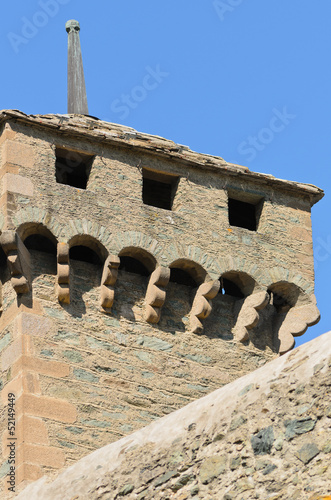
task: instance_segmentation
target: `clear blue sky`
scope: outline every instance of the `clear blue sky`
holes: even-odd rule
[[[329,287],[331,256],[330,150],[331,66],[330,62],[331,28],[331,0],[218,0],[139,0],[104,1],[70,0],[17,0],[13,2],[3,2],[0,26],[1,66],[2,71],[0,109],[18,109],[29,114],[66,113],[66,66],[67,36],[64,23],[69,19],[77,19],[81,25],[81,39],[90,114],[105,120],[132,126],[140,131],[166,137],[197,151],[220,156],[230,162],[246,165],[252,170],[272,174],[277,177],[314,184],[324,189],[327,196],[312,209],[313,234],[316,270],[316,297],[323,318],[302,337],[297,339],[297,345],[331,329]],[[287,114],[286,123],[281,130],[272,130],[272,117],[279,112]],[[259,138],[252,145],[252,137]]]

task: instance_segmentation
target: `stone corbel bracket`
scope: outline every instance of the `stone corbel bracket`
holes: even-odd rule
[[[69,246],[67,243],[63,243],[59,242],[57,248],[57,293],[59,302],[61,303],[70,304],[70,290],[69,286],[70,278],[69,252]]]
[[[115,296],[114,286],[116,282],[118,274],[118,270],[120,263],[120,258],[115,255],[110,255],[106,260],[104,266],[101,282],[101,294],[100,301],[102,309],[106,312],[110,312],[112,306],[114,301],[114,294]]]
[[[193,333],[202,333],[203,329],[202,320],[206,319],[210,314],[212,310],[211,299],[215,298],[219,291],[220,287],[220,281],[218,280],[213,281],[201,284],[196,293],[193,303],[190,315],[190,331]]]
[[[245,298],[243,303],[238,314],[236,323],[232,330],[234,337],[237,341],[244,342],[249,339],[249,330],[257,326],[259,319],[259,312],[266,307],[270,299],[269,295],[266,291],[263,291],[252,294]]]
[[[316,304],[316,300],[314,296],[311,299],[310,303],[304,305],[292,307],[287,313],[278,331],[279,347],[279,354],[284,354],[293,348],[295,343],[294,337],[303,335],[309,326],[315,325],[320,319],[320,314]]]
[[[166,292],[164,288],[166,287],[169,281],[170,277],[170,269],[165,267],[159,266],[154,271],[151,275],[147,289],[146,296],[146,301],[145,318],[147,322],[152,323],[158,323],[160,319],[161,314],[161,310],[166,298]]]
[[[17,294],[21,294],[28,293],[31,288],[31,269],[30,256],[29,252],[16,232],[12,230],[5,230],[0,237],[0,242],[4,251],[7,256],[8,265],[11,275],[11,282],[14,289]]]

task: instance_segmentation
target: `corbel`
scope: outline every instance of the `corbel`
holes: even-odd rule
[[[293,348],[295,343],[294,337],[303,335],[309,326],[315,325],[320,319],[320,314],[316,304],[316,300],[315,295],[309,298],[309,303],[292,307],[287,313],[278,330],[279,354],[284,354]]]
[[[59,242],[57,248],[57,293],[59,302],[69,304],[70,302],[70,290],[69,286],[70,278],[69,253],[69,246],[67,243],[63,243]]]
[[[220,287],[220,280],[214,280],[216,281],[207,282],[200,285],[196,293],[193,303],[190,315],[190,331],[193,333],[200,333],[203,331],[203,327],[202,320],[206,319],[210,315],[212,308],[211,299],[215,298],[219,291]]]
[[[14,289],[17,294],[21,294],[28,293],[31,288],[31,264],[29,251],[28,251],[18,234],[12,230],[5,230],[0,237],[0,242],[7,257],[8,265],[11,275],[11,282]]]
[[[265,308],[269,301],[269,294],[265,291],[261,291],[250,295],[245,298],[241,306],[238,314],[236,323],[232,330],[234,337],[237,341],[244,342],[249,339],[249,330],[257,326],[259,319],[259,311]]]
[[[104,266],[101,282],[101,296],[100,298],[101,306],[104,311],[109,312],[113,304],[115,295],[114,286],[116,282],[118,274],[118,268],[120,264],[120,258],[115,255],[110,255],[106,260]]]
[[[160,319],[162,306],[163,306],[166,298],[166,293],[165,288],[169,282],[170,276],[170,269],[167,267],[158,266],[151,275],[147,289],[146,295],[146,299],[145,318],[147,322],[152,323],[158,323]]]

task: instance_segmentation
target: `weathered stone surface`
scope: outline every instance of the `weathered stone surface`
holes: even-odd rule
[[[130,484],[126,484],[128,485],[124,485],[120,490],[118,494],[118,496],[125,496],[131,493],[134,489],[134,485]]]
[[[161,310],[166,298],[166,293],[165,288],[169,282],[170,276],[170,269],[165,267],[159,266],[153,272],[150,277],[148,286],[146,294],[146,304],[145,317],[148,322],[152,323],[156,323],[160,320]]]
[[[285,432],[285,436],[288,440],[293,439],[296,435],[300,435],[308,432],[314,429],[315,425],[316,425],[316,421],[309,417],[306,418],[297,420],[297,419],[293,420],[289,420],[285,421],[285,426],[286,430]]]
[[[220,158],[199,154],[165,139],[136,132],[129,128],[78,115],[29,116],[14,111],[0,113],[0,162],[3,192],[0,217],[3,245],[12,276],[10,281],[7,267],[3,274],[0,342],[7,350],[3,354],[2,392],[14,387],[28,399],[46,427],[50,448],[62,450],[66,465],[72,464],[88,451],[112,442],[197,399],[202,392],[208,393],[252,371],[276,356],[281,343],[275,334],[288,307],[288,318],[294,317],[300,307],[300,317],[308,326],[316,316],[310,213],[311,205],[323,196],[322,191],[312,186],[279,180],[226,162]],[[231,420],[247,412],[238,406],[225,415],[223,427],[207,436],[196,436],[197,443],[178,466],[163,463],[153,480],[169,470],[177,469],[180,476],[159,487],[160,494],[170,495],[187,479],[183,475],[200,476],[186,460],[194,461],[210,446],[223,446],[227,439],[213,439],[230,431],[229,458],[239,456],[246,476],[255,476],[249,436],[258,432],[249,420],[230,432]],[[239,224],[229,227],[230,199],[238,197],[244,201],[260,204],[258,231],[251,231]],[[171,181],[172,210],[145,203],[146,171],[150,181]],[[51,465],[21,463],[19,479],[31,480],[52,471]],[[298,405],[304,417],[323,419],[324,406],[319,403],[306,410],[304,401]],[[259,429],[274,425],[276,437],[285,432],[267,418],[276,408],[270,409],[268,400]],[[126,477],[107,490],[117,494],[123,485],[134,484],[135,490],[127,495],[142,495],[144,490]],[[244,317],[241,327],[250,332],[244,346],[233,328]],[[258,382],[240,397],[243,404],[259,395]],[[183,484],[177,495],[185,496],[196,484]],[[28,355],[21,356],[22,335],[27,335]],[[285,337],[301,333],[290,321]],[[300,413],[287,415],[281,407],[282,420],[300,418]],[[203,497],[207,487],[195,479]],[[68,410],[67,419],[56,407],[60,397],[59,408]],[[246,380],[233,397],[252,382]],[[286,304],[277,307],[277,293]],[[218,453],[211,448],[203,460]],[[260,308],[269,294],[273,301]],[[44,320],[27,320],[27,313]],[[6,247],[6,231],[12,231],[10,240]],[[222,281],[222,293],[217,293],[218,281]],[[68,423],[83,432],[68,430]],[[284,440],[284,452],[291,443]],[[227,462],[226,476],[232,472]],[[221,474],[215,481],[224,481]],[[323,374],[324,366],[315,376]]]
[[[34,186],[30,179],[27,177],[19,175],[7,173],[3,178],[3,193],[7,191],[12,193],[16,193],[25,196],[32,197],[34,193]]]
[[[287,314],[278,331],[278,335],[280,342],[279,351],[281,355],[291,349],[294,345],[294,336],[300,336],[304,334],[308,327],[317,323],[320,318],[320,314],[316,306],[316,301],[315,297],[312,297],[310,303],[302,306],[293,307]]]
[[[160,351],[169,351],[171,350],[173,346],[167,342],[160,339],[149,337],[144,336],[138,340],[138,344],[146,348],[147,348]]]
[[[231,459],[230,464],[230,469],[233,470],[237,469],[240,466],[241,462],[241,457],[239,456],[237,457],[235,457]]]
[[[305,464],[309,463],[314,457],[318,455],[320,451],[319,450],[315,443],[306,443],[297,451],[296,456]]]
[[[263,475],[267,475],[274,471],[274,470],[278,468],[277,467],[277,466],[273,464],[268,466],[263,470]]]
[[[243,425],[243,424],[247,422],[247,418],[242,415],[238,415],[240,416],[235,417],[232,421],[230,425],[230,426],[229,430],[232,431]]]
[[[181,489],[181,488],[194,480],[195,476],[194,474],[183,474],[178,481],[171,487],[172,491],[177,491]]]
[[[227,457],[225,456],[213,456],[206,459],[203,463],[201,467],[199,476],[202,484],[208,484],[216,478],[223,472],[224,472],[226,467]]]
[[[87,496],[92,500],[106,500],[118,498],[133,487],[126,497],[150,500],[160,500],[166,498],[220,498],[249,500],[255,498],[311,500],[312,496],[323,498],[328,491],[330,478],[328,471],[331,465],[331,456],[327,441],[330,427],[330,419],[323,414],[314,426],[314,418],[296,419],[296,411],[303,394],[306,400],[319,395],[321,408],[328,408],[331,386],[330,382],[331,336],[327,334],[315,340],[206,396],[136,432],[89,455],[61,473],[57,478],[43,478],[28,487],[18,496],[18,500],[44,500],[69,500],[76,496]],[[297,431],[310,426],[308,443],[306,434],[297,433],[293,439],[285,439],[284,414]],[[234,415],[246,417],[245,425],[249,431],[240,428],[229,430]],[[242,388],[250,385],[255,388],[240,396]],[[317,372],[313,369],[318,360],[325,365]],[[250,440],[251,434],[256,439],[253,450]],[[282,441],[282,448],[276,446],[277,441]],[[264,457],[254,453],[266,453]]]
[[[69,245],[65,243],[59,242],[57,248],[57,289],[58,299],[60,303],[69,304],[70,302],[70,290],[69,286],[70,280],[69,250]]]
[[[240,479],[238,480],[238,484],[237,484],[239,493],[240,492],[244,492],[249,490],[253,490],[255,486],[254,480],[250,477],[251,478]]]
[[[173,470],[167,472],[160,477],[154,482],[154,486],[157,487],[163,485],[163,484],[168,482],[171,478],[176,477],[179,475],[177,470]]]
[[[12,279],[11,280],[13,287],[17,294],[23,294],[29,292],[31,285],[31,268],[30,255],[20,237],[15,231],[8,230],[3,232],[0,237],[0,243],[4,251],[7,256],[7,260]]]
[[[212,305],[211,301],[217,294],[219,292],[220,284],[219,280],[214,280],[216,281],[201,284],[198,289],[195,297],[190,315],[190,328],[193,333],[202,333],[203,327],[201,320],[206,319],[210,314],[212,310]]]
[[[243,342],[249,340],[249,332],[253,327],[257,326],[259,319],[259,312],[265,308],[269,301],[269,297],[268,292],[264,291],[262,292],[258,292],[248,296],[244,301],[240,308],[240,311],[237,317],[236,325],[234,326],[233,331],[235,337],[238,341]]]
[[[260,431],[255,435],[251,437],[251,444],[255,455],[262,455],[269,454],[271,450],[274,440],[274,434],[273,427],[271,426]]]
[[[101,306],[106,312],[110,312],[110,310],[113,305],[115,293],[114,287],[117,279],[118,273],[118,268],[120,264],[120,258],[115,255],[110,255],[106,260],[104,266],[101,282],[101,299]]]

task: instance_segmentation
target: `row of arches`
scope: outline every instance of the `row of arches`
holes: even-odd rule
[[[92,236],[80,233],[69,240],[69,259],[80,261],[102,267],[107,259],[109,252],[102,243]],[[48,228],[42,224],[31,223],[20,226],[17,232],[27,249],[47,253],[56,259],[58,242],[56,238]],[[154,255],[142,248],[130,246],[122,249],[118,254],[120,261],[118,269],[148,278],[155,269],[159,265]],[[186,258],[180,258],[169,264],[170,272],[169,282],[187,286],[193,289],[198,287],[203,283],[212,280],[207,271],[198,263]],[[220,285],[219,294],[228,295],[237,299],[244,299],[255,291],[265,289],[265,286],[260,285],[253,277],[242,271],[234,270],[219,274]],[[285,311],[299,303],[304,302],[305,294],[296,284],[285,281],[279,281],[268,286],[267,290],[271,298],[271,302],[278,311]],[[0,264],[5,265],[6,257],[1,248],[0,255]]]
[[[216,279],[199,263],[185,257],[177,258],[165,267],[160,265],[160,261],[150,251],[135,245],[124,246],[117,254],[111,255],[108,249],[96,238],[87,234],[78,234],[71,237],[67,243],[59,242],[47,227],[39,223],[25,223],[16,231],[7,231],[10,235],[1,235],[1,242],[6,254],[1,250],[0,261],[4,265],[7,254],[13,286],[18,295],[25,293],[30,289],[28,282],[30,273],[26,268],[26,253],[31,255],[36,251],[48,255],[53,265],[53,274],[57,274],[58,299],[62,303],[70,303],[70,293],[69,276],[71,267],[70,262],[80,261],[93,267],[94,278],[97,274],[102,275],[101,284],[101,305],[106,312],[110,312],[114,298],[114,288],[118,271],[140,276],[145,282],[146,320],[153,323],[159,322],[161,309],[164,303],[169,282],[178,284],[192,290],[190,297],[191,331],[198,332],[202,330],[201,320],[205,320],[212,310],[211,301],[218,295],[228,296],[235,304],[235,329],[240,340],[248,339],[248,330],[254,327],[259,317],[259,311],[265,308],[267,304],[272,306],[273,314],[280,315],[279,328],[287,322],[283,319],[288,316],[289,329],[298,314],[303,318],[295,335],[302,334],[306,326],[318,320],[318,310],[311,301],[311,297],[295,283],[282,279],[272,281],[267,287],[249,274],[241,270],[228,270],[220,274]],[[310,306],[302,312],[299,308],[306,305]],[[294,308],[295,316],[287,315]],[[13,260],[13,251],[19,257]],[[310,311],[307,317],[305,311]]]
[[[257,282],[264,288],[270,284],[279,281],[289,281],[294,283],[310,297],[314,292],[314,284],[312,279],[302,274],[301,268],[292,265],[290,269],[281,266],[276,258],[269,268],[263,265],[263,260],[244,253],[234,253],[226,249],[216,254],[210,252],[208,247],[200,247],[191,242],[179,238],[174,241],[165,240],[141,231],[137,228],[124,231],[119,230],[113,231],[107,224],[103,225],[85,218],[76,218],[63,220],[47,211],[32,206],[28,206],[18,212],[15,218],[16,229],[21,238],[27,233],[35,230],[39,233],[48,229],[55,241],[59,241],[67,243],[80,235],[84,238],[89,235],[93,237],[110,253],[118,254],[123,248],[132,246],[144,249],[153,255],[160,265],[167,266],[178,258],[184,257],[198,263],[207,270],[212,279],[216,279],[223,271],[237,270],[245,272],[254,277]]]
[[[79,235],[69,242],[70,249],[69,254],[70,259],[83,262],[97,266],[103,266],[107,256],[107,251],[103,245],[92,237]],[[120,261],[119,270],[138,275],[148,278],[155,269],[157,265],[156,259],[144,249],[132,247],[123,249],[119,254]],[[169,281],[195,289],[204,282],[208,276],[202,266],[187,259],[179,259],[169,265],[170,271]],[[228,271],[219,277],[221,286],[218,292],[223,295],[228,295],[236,299],[243,299],[253,293],[258,286],[254,278],[243,272],[237,271]],[[36,228],[31,228],[23,234],[22,240],[29,251],[33,250],[53,255],[55,260],[57,253],[57,240],[47,228],[40,227],[36,233]],[[302,297],[302,293],[296,285],[290,283],[282,282],[270,285],[268,292],[271,297],[271,302],[278,311],[284,311],[295,305]],[[2,250],[1,263],[5,264],[6,258]]]

